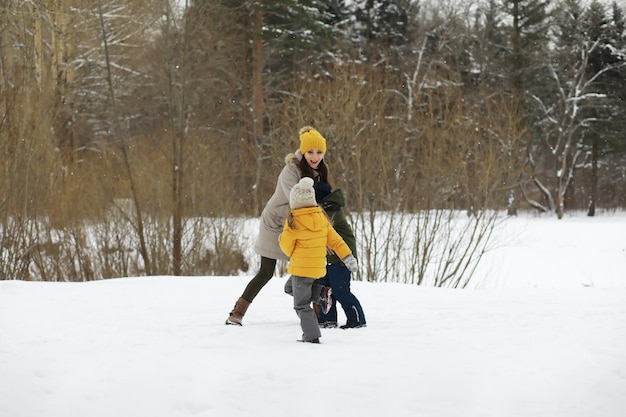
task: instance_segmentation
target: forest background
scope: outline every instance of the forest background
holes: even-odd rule
[[[614,2],[567,0],[494,0],[457,2],[392,0],[255,0],[206,1],[126,0],[5,0],[0,13],[0,279],[79,281],[138,275],[227,275],[249,271],[247,219],[255,218],[272,192],[285,155],[298,147],[298,128],[313,124],[327,139],[332,186],[343,188],[348,198],[347,212],[360,240],[361,279],[376,280],[394,273],[401,254],[407,283],[465,287],[501,218],[530,210],[563,217],[568,210],[583,210],[592,217],[598,209],[614,210],[626,207],[626,19],[624,6]],[[415,230],[407,242],[402,231]]]

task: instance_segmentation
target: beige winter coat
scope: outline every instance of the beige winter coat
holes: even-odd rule
[[[285,165],[278,177],[275,191],[265,206],[261,214],[259,234],[254,247],[255,252],[261,256],[272,259],[288,260],[289,258],[284,254],[279,245],[279,237],[282,231],[285,220],[289,211],[289,195],[293,186],[298,183],[301,178],[301,174],[297,165],[303,157],[298,149],[296,152],[290,154],[285,157]]]

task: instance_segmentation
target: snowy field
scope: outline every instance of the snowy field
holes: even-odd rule
[[[45,283],[0,281],[0,417],[296,417],[407,416],[448,417],[621,417],[626,416],[626,213],[595,217],[569,216],[560,221],[550,217],[521,217],[508,222],[497,233],[498,245],[486,255],[474,278],[475,288],[463,290],[425,288],[400,284],[353,283],[353,290],[364,307],[369,327],[349,330],[322,329],[322,345],[295,343],[301,334],[291,298],[281,292],[286,277],[274,277],[251,306],[241,328],[222,324],[250,277],[142,277],[83,283]]]

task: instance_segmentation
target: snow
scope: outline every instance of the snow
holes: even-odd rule
[[[499,245],[487,254],[477,273],[478,288],[462,290],[419,287],[411,285],[355,282],[351,286],[365,309],[369,327],[349,330],[322,329],[322,345],[295,343],[302,333],[289,296],[281,292],[286,276],[274,277],[252,304],[241,328],[222,324],[250,277],[140,277],[81,283],[56,283],[0,281],[0,417],[120,417],[247,416],[264,417],[319,416],[538,417],[623,417],[626,413],[626,214],[616,213],[590,219],[581,215],[562,219],[521,217],[505,224],[498,232]]]

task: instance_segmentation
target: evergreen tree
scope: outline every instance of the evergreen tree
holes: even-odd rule
[[[480,82],[482,86],[490,89],[503,90],[509,94],[516,110],[519,114],[520,125],[532,124],[533,108],[532,96],[542,94],[546,89],[546,75],[543,69],[546,63],[552,20],[549,10],[550,0],[490,0],[479,9],[474,30],[478,37],[478,41],[473,47],[473,55],[480,64]],[[507,210],[510,215],[516,214],[519,206],[517,184],[507,184],[511,189],[507,204]],[[525,140],[516,142],[518,148],[508,150],[514,154],[522,154],[522,148],[532,148],[532,139],[535,135],[529,130]],[[523,184],[525,178],[520,178],[519,183]]]
[[[503,0],[502,6],[505,15],[511,22],[509,28],[510,44],[506,59],[510,63],[507,74],[515,100],[523,100],[527,92],[537,92],[543,90],[541,83],[542,76],[541,69],[545,63],[547,46],[550,39],[551,17],[549,12],[550,0]]]
[[[591,159],[590,189],[588,195],[588,215],[593,216],[600,196],[611,196],[615,183],[624,183],[624,179],[617,174],[623,163],[623,152],[626,148],[622,133],[626,127],[624,121],[626,110],[624,103],[626,99],[626,90],[624,81],[626,77],[626,51],[624,41],[625,27],[623,11],[614,2],[612,6],[612,17],[599,1],[593,1],[584,16],[584,28],[590,42],[597,43],[598,47],[590,53],[587,77],[597,76],[596,87],[599,93],[605,95],[602,105],[589,109],[589,117],[597,121],[587,135],[585,146],[590,149]],[[604,163],[600,164],[601,159]]]
[[[601,5],[595,2],[584,12],[578,0],[568,0],[556,11],[556,34],[554,48],[549,49],[551,61],[545,68],[548,76],[542,92],[536,91],[533,95],[536,104],[535,137],[542,138],[529,148],[531,153],[532,178],[545,202],[531,200],[531,204],[544,210],[554,210],[561,219],[566,206],[575,208],[578,197],[573,183],[575,176],[580,182],[580,169],[588,166],[587,162],[592,160],[592,189],[597,182],[597,165],[600,133],[605,129],[610,118],[611,107],[607,99],[606,87],[602,81],[612,67],[610,50],[607,46],[606,39],[607,18]],[[595,192],[591,190],[592,202],[595,207]]]
[[[264,3],[264,37],[267,44],[267,70],[275,74],[285,71],[290,75],[305,72],[317,67],[322,68],[328,50],[341,43],[341,32],[339,28],[345,20],[346,12],[344,3],[336,1],[329,4],[320,0],[279,0]]]
[[[506,73],[507,59],[509,49],[509,44],[505,30],[504,17],[501,9],[498,5],[496,0],[489,0],[483,8],[478,8],[474,31],[477,35],[477,41],[474,45],[475,49],[473,55],[479,64],[480,70],[480,78],[482,83],[491,88],[502,89],[510,89],[509,85],[503,85],[503,79],[502,75]]]
[[[404,47],[410,44],[417,29],[417,15],[419,11],[419,1],[401,0],[356,0],[353,5],[353,12],[355,17],[354,38],[363,57],[372,62],[376,62],[383,58],[387,59],[391,58],[391,66],[401,61],[404,55],[402,51]]]

